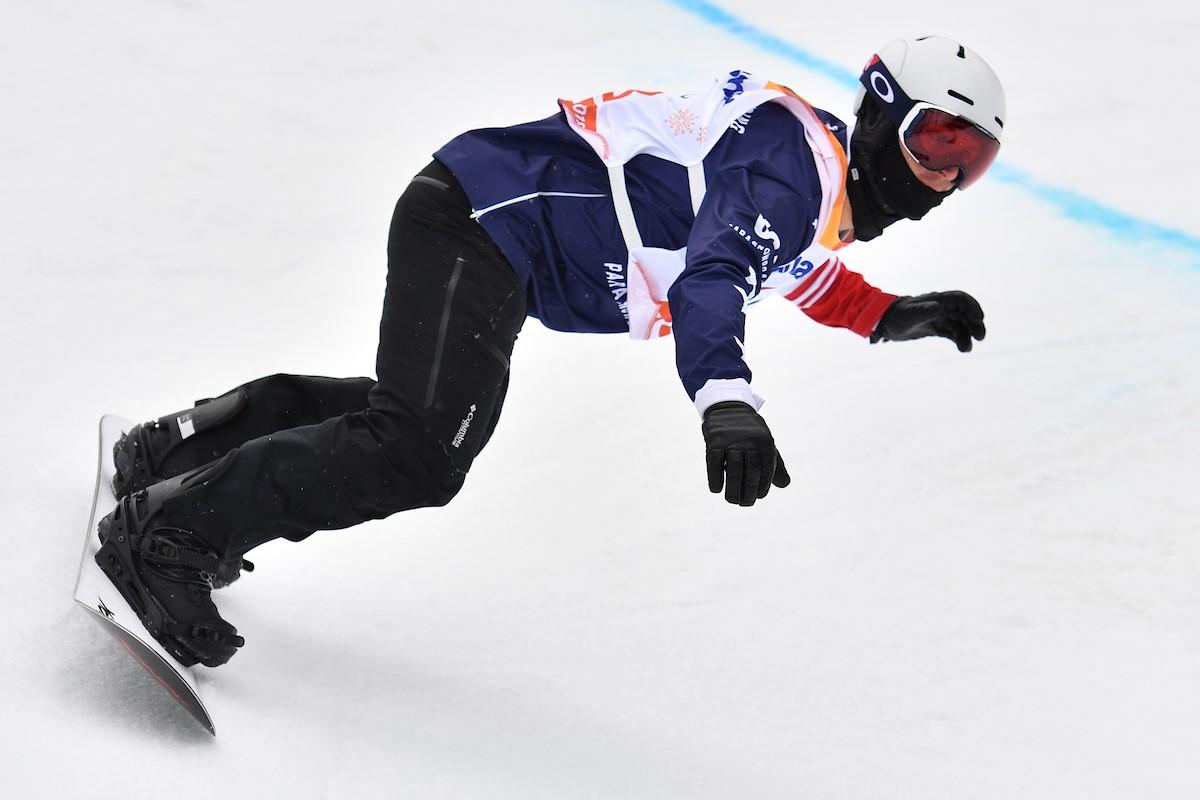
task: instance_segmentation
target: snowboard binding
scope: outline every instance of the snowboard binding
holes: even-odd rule
[[[241,412],[247,400],[245,392],[239,389],[214,399],[199,401],[193,408],[167,415],[158,419],[136,425],[120,437],[113,447],[113,457],[116,471],[111,484],[117,500],[166,479],[203,465],[223,454],[223,447],[217,450],[199,445],[192,437],[224,424]]]
[[[113,493],[119,502],[128,496],[208,462],[213,454],[207,451],[197,455],[186,453],[185,441],[194,435],[222,424],[238,414],[246,403],[245,393],[239,390],[211,400],[202,400],[193,408],[133,426],[117,440],[112,449],[115,472],[112,482]],[[243,571],[250,572],[254,570],[253,562],[239,557],[222,560],[212,576],[212,589],[223,588],[236,581]]]
[[[122,499],[114,510],[98,523],[98,534],[102,544],[95,556],[96,563],[127,601],[149,633],[185,667],[199,663],[212,668],[226,663],[245,642],[234,627],[221,618],[211,598],[212,582],[222,563],[209,546],[193,533],[169,524],[161,514],[163,501],[183,487],[184,475],[160,483]]]

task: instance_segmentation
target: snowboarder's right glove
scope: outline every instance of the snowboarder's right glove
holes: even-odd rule
[[[709,487],[713,493],[719,493],[724,482],[726,499],[729,503],[751,507],[757,500],[766,496],[772,484],[781,488],[790,485],[789,476],[766,423],[753,407],[740,401],[723,401],[710,406],[704,413],[702,429],[706,444],[706,456]]]
[[[908,340],[932,336],[939,336],[953,340],[961,353],[972,350],[972,339],[981,340],[985,337],[984,315],[979,303],[970,295],[961,291],[931,293],[917,296],[902,296],[893,301],[884,313],[870,338],[870,342]]]

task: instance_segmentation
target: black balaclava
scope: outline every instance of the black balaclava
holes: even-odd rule
[[[912,172],[902,154],[896,126],[888,119],[873,97],[868,94],[863,99],[852,136],[846,189],[852,210],[855,240],[866,241],[875,238],[889,225],[901,219],[919,219],[940,203],[950,192],[942,193],[925,186]]]

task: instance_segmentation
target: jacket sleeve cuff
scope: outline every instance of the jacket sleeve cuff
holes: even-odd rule
[[[867,303],[859,314],[854,320],[850,327],[852,331],[864,337],[870,337],[873,333],[883,315],[897,296],[889,293],[881,292]]]
[[[753,392],[748,382],[744,379],[709,379],[696,394],[694,403],[698,412],[702,418],[707,409],[716,403],[728,401],[739,401],[748,404],[757,411],[761,408],[765,400]]]

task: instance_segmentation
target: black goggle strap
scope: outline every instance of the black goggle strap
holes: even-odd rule
[[[878,55],[874,55],[860,75],[860,81],[866,92],[874,98],[877,104],[896,128],[899,129],[908,113],[916,103],[910,98],[899,85]]]

